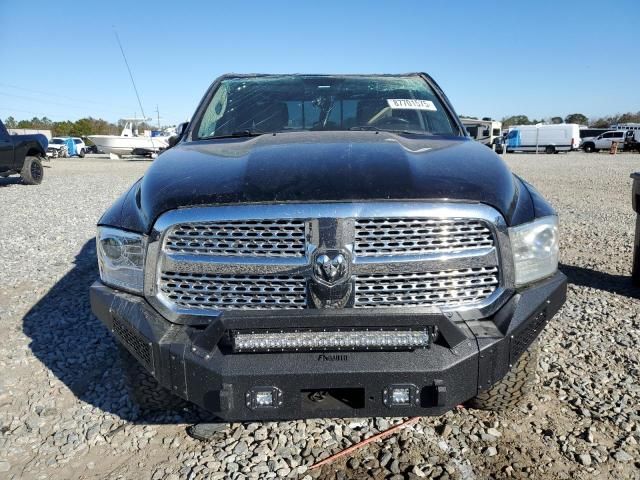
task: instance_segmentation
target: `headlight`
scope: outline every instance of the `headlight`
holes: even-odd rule
[[[559,248],[558,221],[557,216],[548,216],[529,223],[509,228],[509,233],[514,260],[516,286],[521,286],[549,276],[557,271]]]
[[[101,280],[106,284],[136,293],[143,293],[143,271],[146,242],[145,238],[141,235],[109,227],[98,227],[97,244],[97,254]]]

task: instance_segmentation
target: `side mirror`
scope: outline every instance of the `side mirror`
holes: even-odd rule
[[[178,135],[174,135],[170,137],[169,137],[168,141],[169,147],[170,148],[174,146],[178,143],[181,138],[182,137]]]
[[[178,126],[176,128],[176,134],[180,139],[185,132],[186,131],[189,124],[189,122],[185,122],[178,124]]]
[[[174,146],[179,142],[186,131],[189,124],[188,122],[184,122],[179,124],[178,124],[176,128],[176,134],[172,136],[168,139],[169,148],[173,147]]]

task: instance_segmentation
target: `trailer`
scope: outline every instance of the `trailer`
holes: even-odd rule
[[[542,151],[549,154],[557,153],[562,151],[566,152],[578,149],[580,144],[580,129],[578,124],[540,124],[536,125],[519,125],[510,127],[506,139],[506,152],[538,152]]]
[[[495,148],[496,142],[502,135],[502,123],[498,121],[488,120],[480,120],[468,118],[461,118],[461,120],[470,137],[484,144],[493,149]]]

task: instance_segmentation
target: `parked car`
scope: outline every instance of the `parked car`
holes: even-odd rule
[[[49,142],[46,152],[46,156],[53,158],[67,158],[69,155],[69,139],[58,137],[53,137]]]
[[[47,138],[41,134],[10,135],[0,119],[0,177],[5,177],[16,174],[21,176],[23,183],[31,185],[41,184],[44,174],[44,170],[42,165],[47,147]]]
[[[558,219],[552,206],[529,184],[512,173],[496,153],[468,137],[446,96],[430,76],[422,73],[403,75],[226,75],[213,82],[189,124],[179,126],[177,143],[154,161],[143,176],[98,221],[97,246],[100,277],[90,289],[92,311],[118,339],[132,397],[146,409],[165,409],[189,400],[227,421],[256,421],[299,418],[440,415],[462,403],[489,410],[509,408],[523,398],[535,376],[538,335],[566,300],[566,278],[558,269]]]
[[[84,142],[81,138],[77,137],[72,137],[72,139],[75,145],[75,149],[76,153],[80,158],[84,158],[86,153],[86,146]]]
[[[582,144],[582,148],[586,153],[596,152],[609,149],[614,141],[619,144],[620,148],[624,146],[626,132],[622,130],[618,130],[614,131],[609,131],[601,134],[591,140],[585,140]]]
[[[520,151],[525,152],[530,152],[543,151],[548,154],[571,151],[579,148],[580,140],[579,125],[575,124],[552,124],[548,125],[520,125],[510,127],[506,140],[506,152],[513,152]]]

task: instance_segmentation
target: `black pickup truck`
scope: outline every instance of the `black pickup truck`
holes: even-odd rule
[[[15,174],[21,175],[24,184],[34,185],[42,182],[44,172],[42,162],[46,157],[46,152],[48,141],[43,134],[10,135],[0,119],[0,177],[6,177]]]
[[[179,127],[180,139],[99,219],[97,244],[100,278],[90,287],[92,310],[118,339],[132,395],[144,408],[174,408],[186,399],[229,421],[341,417],[439,415],[461,403],[484,409],[506,409],[522,399],[535,375],[537,337],[566,299],[566,277],[558,271],[558,223],[555,211],[532,186],[512,173],[494,152],[469,138],[444,93],[428,74],[396,75],[226,75],[213,82],[189,123]]]

